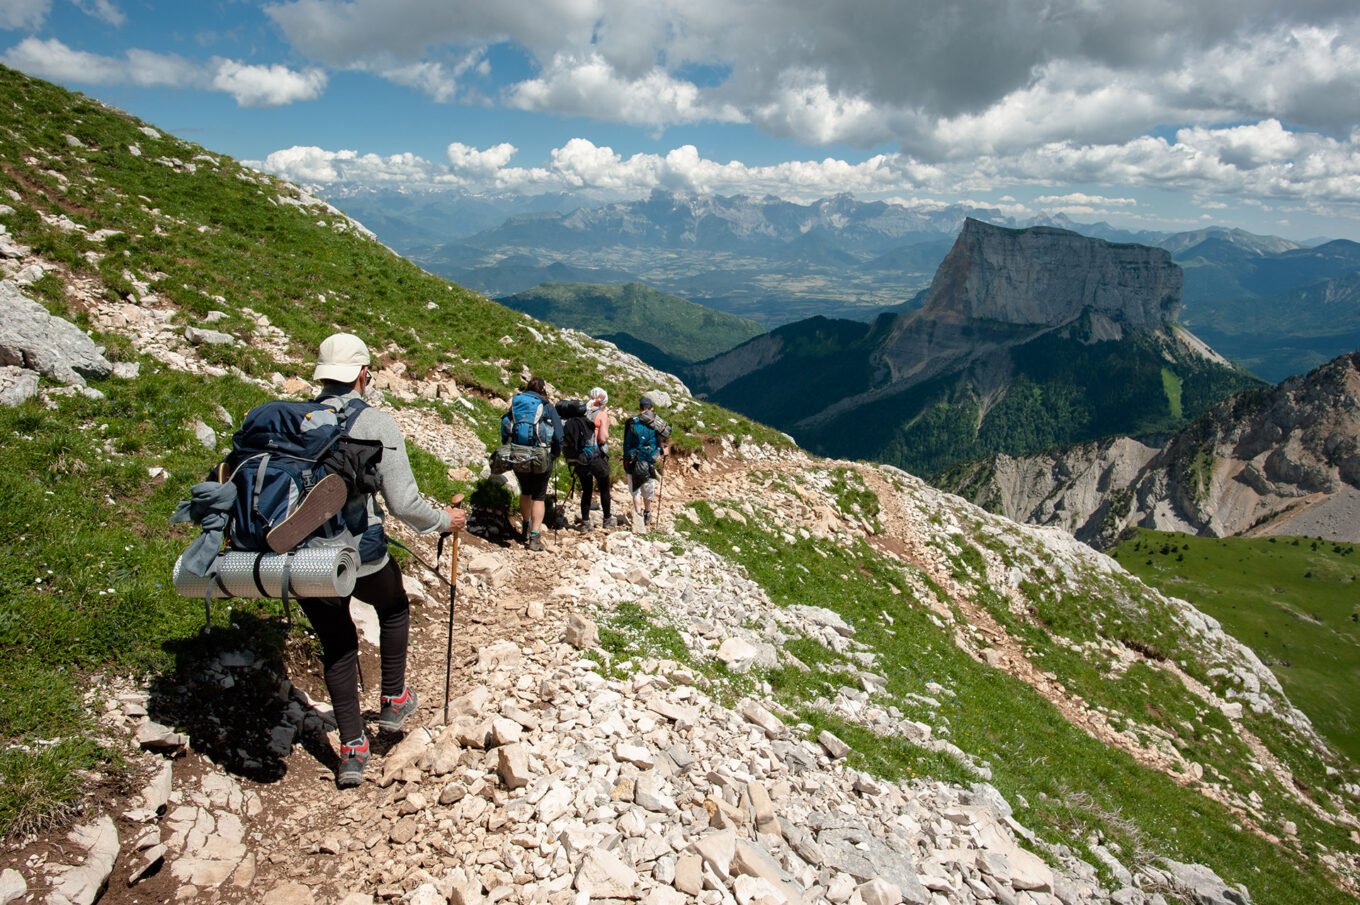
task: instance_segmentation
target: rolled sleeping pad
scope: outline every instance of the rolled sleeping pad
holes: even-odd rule
[[[217,578],[193,575],[183,567],[182,556],[175,563],[172,582],[178,594],[188,597],[204,599],[211,585],[214,598],[282,598],[284,566],[288,567],[288,597],[343,597],[352,594],[356,583],[359,558],[356,549],[344,546],[314,546],[283,554],[228,551],[217,555]]]

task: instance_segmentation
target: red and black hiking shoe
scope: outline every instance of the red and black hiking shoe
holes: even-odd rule
[[[400,731],[407,717],[416,710],[418,703],[417,695],[413,688],[407,687],[400,696],[381,696],[381,708],[378,725],[383,731]]]
[[[337,786],[341,788],[356,787],[362,783],[365,766],[370,756],[370,749],[369,742],[366,736],[362,736],[351,743],[342,743],[340,751],[340,762],[337,774]]]

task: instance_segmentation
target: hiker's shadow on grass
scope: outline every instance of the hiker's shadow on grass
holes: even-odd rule
[[[289,697],[283,690],[288,672],[285,662],[285,624],[281,621],[238,610],[233,613],[232,626],[165,642],[164,649],[174,657],[174,668],[153,681],[147,706],[149,718],[189,736],[191,747],[230,773],[258,782],[275,782],[288,771],[283,757],[271,749],[275,727],[284,726]]]

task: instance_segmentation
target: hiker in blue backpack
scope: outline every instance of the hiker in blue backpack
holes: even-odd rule
[[[563,435],[562,422],[555,408],[548,400],[545,381],[536,375],[528,381],[524,388],[512,397],[509,410],[502,420],[502,441],[542,450],[541,460],[524,468],[516,467],[515,472],[520,488],[520,509],[522,517],[522,540],[530,551],[544,551],[541,535],[546,496],[555,461],[561,450]]]
[[[670,438],[671,430],[668,424],[655,414],[653,400],[644,395],[639,402],[639,414],[630,418],[625,424],[623,451],[624,467],[630,477],[634,514],[634,530],[649,528],[652,523],[652,503],[658,495],[661,459],[665,454],[665,445]]]
[[[377,726],[382,730],[398,731],[417,707],[416,691],[406,684],[406,665],[409,633],[409,603],[397,563],[388,556],[383,526],[384,512],[373,494],[366,497],[366,524],[359,541],[361,563],[353,595],[378,611],[381,664],[381,708]],[[370,749],[361,713],[357,683],[358,635],[349,613],[349,598],[300,598],[300,604],[321,641],[325,682],[333,705],[341,743],[337,785],[349,788],[361,784]],[[380,489],[387,511],[420,533],[457,532],[466,526],[465,512],[451,507],[437,508],[424,501],[411,470],[402,432],[390,415],[374,408],[359,405],[347,431],[354,439],[379,441],[383,448],[377,471]],[[336,333],[322,342],[313,378],[323,385],[317,400],[340,409],[362,397],[370,382],[371,358],[365,342],[350,333]]]

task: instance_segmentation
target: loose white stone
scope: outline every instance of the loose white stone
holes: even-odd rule
[[[8,868],[0,872],[0,905],[7,905],[20,899],[27,894],[27,883],[23,876],[16,870]]]
[[[593,899],[637,899],[640,894],[638,873],[611,851],[593,847],[586,855],[573,881],[573,888]]]
[[[510,789],[522,788],[530,783],[531,777],[529,765],[528,753],[522,744],[510,744],[498,749],[498,762],[497,771],[506,787]]]
[[[112,818],[106,815],[93,824],[81,826],[72,831],[68,838],[87,853],[84,863],[78,866],[66,868],[52,883],[52,901],[74,905],[92,905],[102,894],[107,885],[120,849],[117,830]]]
[[[818,736],[818,742],[827,752],[832,758],[837,759],[843,758],[851,750],[849,746],[833,734],[828,731],[822,731]]]

